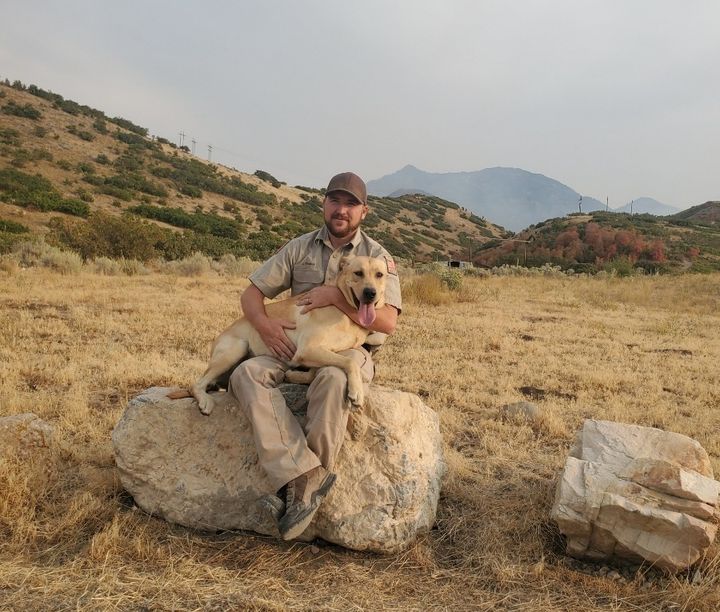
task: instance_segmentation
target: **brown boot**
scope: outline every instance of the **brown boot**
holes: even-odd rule
[[[286,511],[278,523],[280,534],[284,540],[291,540],[301,535],[311,522],[322,500],[328,493],[334,484],[336,475],[325,470],[321,465],[293,479],[287,486],[287,496]]]

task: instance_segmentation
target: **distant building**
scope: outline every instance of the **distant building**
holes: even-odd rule
[[[467,268],[474,268],[473,263],[469,261],[456,260],[450,259],[446,263],[449,268],[458,268],[462,269]]]

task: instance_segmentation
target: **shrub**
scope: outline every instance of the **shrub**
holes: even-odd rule
[[[34,120],[38,120],[43,114],[31,104],[27,103],[21,106],[12,101],[10,101],[1,108],[4,113]]]
[[[29,266],[37,266],[50,268],[64,274],[74,274],[79,272],[82,268],[82,259],[78,254],[71,251],[65,251],[46,243],[42,240],[20,242],[16,245],[14,252],[22,265]]]
[[[18,131],[12,128],[0,128],[0,143],[5,144],[16,146],[20,144],[19,133]]]
[[[219,260],[215,269],[220,273],[228,276],[246,278],[260,267],[261,263],[254,261],[247,257],[241,257],[237,258],[232,254],[226,253]]]
[[[109,119],[109,121],[121,127],[141,136],[147,136],[149,129],[141,127],[126,119],[119,117],[114,117],[116,118]]]
[[[402,283],[403,302],[423,305],[438,306],[449,302],[454,299],[438,275],[431,273],[427,273],[412,278]]]
[[[139,261],[136,259],[129,259],[121,258],[120,261],[121,268],[123,273],[129,276],[144,275],[150,274],[150,270],[145,266],[143,262]]]
[[[274,188],[279,188],[283,183],[281,182],[268,172],[261,170],[256,170],[253,174],[262,180],[271,184]]]
[[[104,119],[99,117],[94,120],[93,126],[98,133],[103,134],[107,134],[108,132],[106,123]]]
[[[110,276],[117,276],[123,273],[121,262],[104,256],[100,256],[95,258],[88,262],[87,266],[88,270],[96,274]]]
[[[37,137],[42,138],[46,136],[47,134],[47,130],[45,127],[41,126],[36,126],[33,130],[33,135]]]
[[[144,262],[159,256],[156,244],[162,241],[163,233],[160,228],[131,216],[117,217],[98,212],[92,214],[86,223],[53,217],[49,224],[54,239],[79,253],[86,259],[102,256],[116,258],[138,259]]]
[[[179,260],[167,262],[161,267],[161,271],[165,273],[181,276],[203,276],[208,274],[213,270],[212,261],[209,257],[199,252],[194,252],[192,255]]]
[[[109,158],[104,154],[100,154],[99,153],[95,159],[96,162],[102,165],[108,165],[110,162]]]
[[[55,189],[49,181],[40,175],[30,175],[13,169],[7,168],[0,171],[0,190],[10,202],[23,207],[34,207],[42,211],[57,211],[84,217],[88,216],[89,210],[87,204],[78,200],[66,199]]]
[[[27,233],[30,231],[28,227],[20,223],[9,220],[0,219],[0,231],[5,232],[17,234]]]

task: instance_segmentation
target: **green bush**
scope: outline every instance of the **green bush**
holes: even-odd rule
[[[129,131],[141,136],[147,136],[149,129],[141,127],[126,119],[119,117],[114,117],[116,118],[109,119],[109,121]]]
[[[107,126],[105,121],[103,118],[99,117],[93,122],[93,126],[96,131],[101,134],[107,134],[108,132]]]
[[[63,198],[61,194],[53,187],[51,182],[40,175],[30,175],[10,168],[0,170],[0,193],[5,195],[8,201],[22,207],[34,207],[43,212],[52,211],[64,212],[72,215],[87,217],[89,213],[89,208],[86,203],[76,200]]]
[[[0,143],[10,145],[16,146],[20,144],[19,133],[17,130],[10,128],[0,128]]]
[[[262,180],[271,184],[274,188],[279,188],[283,183],[281,182],[268,172],[261,170],[256,170],[253,174]]]
[[[13,115],[34,120],[41,119],[42,113],[31,104],[27,103],[21,106],[12,101],[10,101],[2,107],[2,111],[7,114]]]
[[[19,234],[27,233],[30,231],[28,227],[20,223],[9,220],[0,219],[0,232],[6,232],[10,233]]]

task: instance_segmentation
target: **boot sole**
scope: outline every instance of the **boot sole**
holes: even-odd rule
[[[321,502],[335,483],[336,477],[335,473],[328,473],[318,489],[312,494],[310,504],[295,518],[291,520],[287,513],[283,516],[279,523],[279,530],[283,540],[291,540],[298,537],[304,532],[311,522]]]

